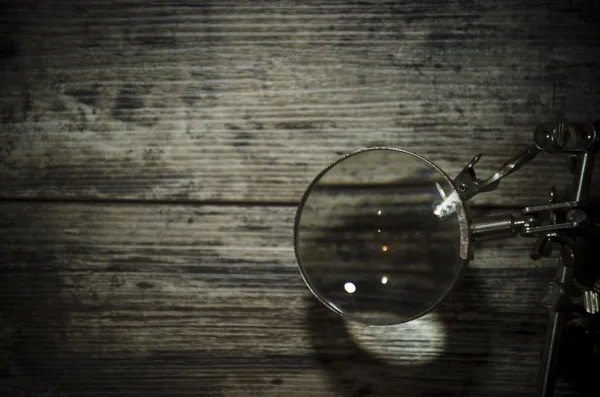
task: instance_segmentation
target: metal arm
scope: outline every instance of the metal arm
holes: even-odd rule
[[[575,182],[572,202],[555,203],[555,188],[551,188],[549,204],[528,207],[522,210],[520,214],[508,214],[474,220],[470,225],[473,239],[512,237],[518,233],[524,236],[535,236],[537,240],[530,256],[535,260],[550,254],[554,245],[561,244],[561,254],[557,264],[557,274],[555,280],[548,284],[542,303],[549,311],[549,320],[538,380],[536,397],[551,397],[554,392],[558,356],[566,312],[571,306],[570,292],[575,271],[581,263],[577,236],[584,234],[593,226],[589,218],[587,201],[599,135],[591,124],[546,123],[539,125],[534,134],[534,144],[513,158],[489,179],[482,181],[476,178],[474,166],[481,156],[476,156],[461,172],[454,181],[460,198],[465,201],[477,194],[495,189],[503,178],[530,162],[540,152],[567,154],[578,159],[573,171]],[[599,311],[597,290],[587,289],[583,291],[585,311],[594,314]],[[548,220],[542,225],[542,218]]]
[[[582,180],[574,201],[581,201],[587,192],[592,169],[586,165],[589,163],[593,164],[593,152],[598,140],[598,134],[594,126],[588,123],[544,123],[538,126],[534,134],[534,143],[506,162],[500,170],[486,180],[477,179],[474,165],[480,160],[482,153],[475,156],[457,176],[454,181],[460,199],[466,201],[479,193],[491,191],[497,188],[501,180],[529,163],[542,151],[549,153],[581,154],[577,173]]]
[[[552,299],[552,293],[548,293],[544,299],[544,304],[549,310],[549,322],[544,350],[540,367],[537,390],[537,397],[549,397],[553,396],[556,377],[556,370],[562,330],[564,326],[564,301],[569,302],[568,289],[570,287],[573,274],[573,267],[577,265],[577,258],[576,247],[566,238],[561,249],[561,256],[557,265],[557,279],[554,284],[565,293],[563,297],[557,304]],[[593,154],[590,150],[580,154],[575,180],[576,181],[574,198],[577,203],[582,204],[586,202],[589,190],[593,168]]]

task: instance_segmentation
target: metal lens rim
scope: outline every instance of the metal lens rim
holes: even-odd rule
[[[403,153],[412,156],[429,165],[442,174],[446,180],[456,191],[456,187],[451,178],[440,168],[432,162],[423,157],[411,152],[402,149],[387,147],[371,147],[373,148],[362,149],[352,152],[340,158],[326,167],[315,177],[306,190],[303,195],[295,215],[293,237],[295,255],[298,267],[305,283],[313,295],[323,304],[331,310],[344,317],[355,322],[375,326],[385,326],[401,324],[419,318],[437,308],[454,289],[461,279],[463,274],[469,263],[471,235],[469,224],[468,209],[467,205],[459,197],[457,200],[456,211],[459,223],[460,243],[460,256],[463,262],[459,271],[450,285],[447,291],[435,302],[425,310],[401,322],[385,323],[372,323],[364,322],[354,318],[346,313],[331,302],[322,297],[311,282],[309,277],[306,273],[299,255],[298,238],[298,231],[301,215],[305,204],[313,188],[321,179],[326,173],[338,164],[355,155],[370,151],[387,150]]]

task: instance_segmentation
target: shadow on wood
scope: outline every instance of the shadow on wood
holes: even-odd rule
[[[160,395],[179,396],[200,395],[221,396],[219,385],[222,379],[206,376],[206,369],[226,365],[230,368],[236,368],[236,358],[226,357],[217,357],[195,350],[198,346],[191,346],[189,354],[178,352],[154,352],[149,355],[140,355],[133,351],[109,352],[103,350],[107,340],[91,340],[93,352],[86,351],[78,352],[66,348],[68,335],[79,332],[70,317],[77,316],[77,298],[69,299],[68,287],[59,273],[54,276],[29,274],[24,277],[9,277],[3,270],[0,282],[2,293],[2,307],[0,343],[0,394],[7,396],[29,396],[42,397],[96,395]]]
[[[535,385],[535,354],[531,352],[539,346],[530,343],[530,349],[524,348],[521,353],[529,351],[528,361],[533,365],[523,374],[523,365],[514,370],[507,363],[518,358],[511,354],[510,347],[523,346],[523,339],[536,340],[535,333],[521,322],[522,329],[509,331],[515,324],[503,324],[506,317],[497,312],[491,318],[482,313],[495,310],[481,300],[480,278],[487,276],[479,269],[469,269],[459,287],[449,297],[442,307],[433,313],[440,328],[437,333],[446,336],[441,343],[434,343],[434,347],[420,341],[420,334],[389,337],[389,344],[398,343],[398,339],[404,339],[404,352],[397,350],[398,354],[404,358],[393,364],[362,349],[348,330],[347,324],[343,318],[334,314],[316,301],[307,318],[313,333],[313,345],[318,359],[327,370],[337,389],[338,395],[349,397],[366,396],[479,396],[483,392],[487,395],[503,395],[513,391],[532,396]],[[505,356],[498,361],[498,350],[506,347]],[[533,318],[532,324],[535,328],[539,318]]]

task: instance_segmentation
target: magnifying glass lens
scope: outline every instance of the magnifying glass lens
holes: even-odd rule
[[[457,194],[450,179],[432,163],[412,153],[395,149],[370,149],[351,154],[330,166],[315,179],[305,194],[296,217],[295,232],[295,247],[297,259],[304,278],[311,291],[329,308],[358,322],[376,325],[398,324],[419,317],[435,307],[457,282],[467,263],[469,234],[464,207]]]

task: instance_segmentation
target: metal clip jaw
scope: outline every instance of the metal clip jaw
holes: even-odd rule
[[[486,180],[477,179],[474,166],[483,155],[479,154],[472,159],[453,181],[459,197],[465,202],[477,194],[494,190],[498,187],[500,180],[519,169],[531,161],[542,151],[549,153],[563,153],[573,155],[579,153],[592,151],[599,140],[600,136],[592,124],[588,123],[543,123],[538,126],[534,134],[534,143],[511,159],[496,173]]]
[[[465,201],[469,199],[479,192],[479,187],[482,181],[476,177],[474,166],[479,160],[483,154],[478,154],[469,162],[457,176],[453,181],[460,198]]]
[[[537,145],[531,145],[522,152],[512,158],[496,173],[486,180],[481,180],[476,177],[476,173],[473,166],[478,162],[482,155],[480,153],[472,159],[453,181],[459,196],[464,201],[468,200],[477,194],[491,191],[497,188],[501,179],[511,174],[521,168],[535,158],[541,150]]]

